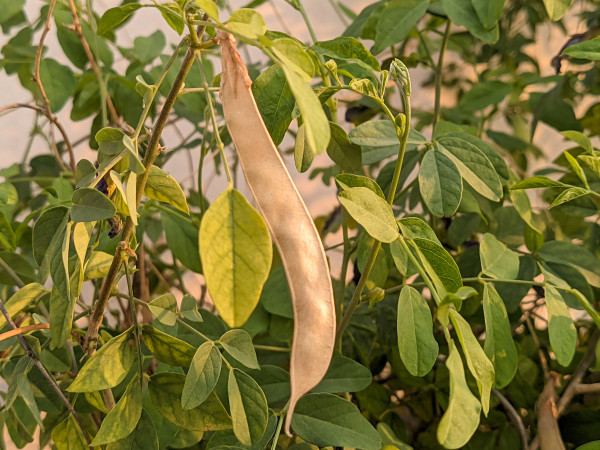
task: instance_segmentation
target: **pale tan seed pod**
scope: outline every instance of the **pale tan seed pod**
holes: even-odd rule
[[[247,183],[266,222],[282,259],[292,297],[295,323],[290,365],[291,387],[291,397],[285,427],[286,433],[290,435],[290,424],[293,411],[299,398],[316,386],[324,376],[329,366],[334,348],[336,323],[333,293],[326,256],[318,233],[305,205],[296,188],[265,126],[250,89],[251,83],[247,70],[236,49],[233,37],[227,33],[219,32],[222,49],[222,72],[220,96],[222,100],[224,116],[231,136],[236,147]]]

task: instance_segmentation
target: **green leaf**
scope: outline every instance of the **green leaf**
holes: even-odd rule
[[[142,4],[132,3],[113,8],[106,11],[98,23],[98,35],[103,36],[118,26],[130,17],[138,9],[142,8]]]
[[[470,90],[465,93],[461,98],[459,104],[464,111],[472,112],[481,110],[491,105],[495,105],[499,103],[508,95],[512,92],[512,86],[509,84],[495,80],[478,83],[473,85]]]
[[[473,6],[484,28],[489,29],[494,27],[502,15],[504,7],[505,0],[472,0]]]
[[[413,450],[413,448],[399,439],[390,426],[383,422],[377,423],[377,431],[381,437],[384,448],[389,449],[385,446],[392,446],[399,450]]]
[[[292,428],[297,435],[304,440],[320,447],[329,446],[358,448],[366,450],[381,450],[381,439],[376,431],[360,412],[354,404],[346,400],[331,394],[307,394],[298,401],[292,420]]]
[[[93,392],[112,388],[120,384],[125,378],[132,366],[136,357],[135,349],[129,342],[131,335],[132,329],[129,330],[116,337],[113,338],[101,347],[87,362],[82,368],[73,382],[67,389],[70,392]]]
[[[235,330],[230,330],[223,334],[219,340],[219,342],[223,348],[230,356],[250,369],[255,369],[259,370],[260,366],[257,359],[251,336],[246,331],[239,329],[233,329]]]
[[[498,201],[502,198],[503,192],[501,182],[495,169],[491,162],[484,153],[472,144],[462,139],[451,137],[442,137],[438,141],[444,152],[454,163],[467,183],[473,187],[478,193],[493,201]]]
[[[316,95],[310,87],[294,70],[290,69],[287,65],[283,65],[282,68],[285,74],[287,81],[302,115],[303,122],[305,126],[306,140],[311,150],[316,154],[320,154],[326,149],[330,139],[330,130],[329,123],[319,100]]]
[[[568,241],[550,241],[545,243],[537,253],[540,257],[546,261],[572,265],[582,273],[590,284],[596,287],[600,287],[600,262],[596,256],[583,247]]]
[[[377,60],[364,46],[360,41],[352,37],[338,37],[328,41],[317,42],[311,47],[315,52],[320,55],[343,61],[349,61],[358,65],[368,70],[381,71],[381,68]]]
[[[513,280],[517,278],[519,271],[519,259],[518,255],[508,248],[493,235],[489,233],[485,233],[480,244],[480,255],[482,270],[485,274],[494,278]]]
[[[594,38],[596,39],[587,40],[573,45],[568,47],[564,50],[562,54],[570,56],[574,58],[590,60],[595,61],[600,60],[600,38]]]
[[[346,190],[355,187],[366,187],[374,192],[383,199],[385,199],[385,196],[380,186],[372,179],[368,177],[359,175],[343,173],[335,176],[335,180],[338,185],[342,190]]]
[[[552,21],[558,21],[564,16],[571,6],[574,0],[544,0],[544,5],[549,16]]]
[[[204,321],[198,309],[197,304],[195,298],[189,294],[185,294],[181,300],[180,311],[181,315],[186,319],[190,321],[199,323]]]
[[[123,439],[133,432],[140,419],[142,412],[142,388],[138,377],[133,377],[124,394],[104,419],[100,428],[91,445],[96,446],[103,445]]]
[[[268,313],[291,319],[293,319],[294,315],[291,296],[284,268],[282,265],[272,270],[263,288],[260,299],[260,302]]]
[[[168,326],[173,326],[176,324],[177,316],[177,301],[175,297],[172,293],[166,293],[156,298],[147,304],[150,311],[159,322]]]
[[[571,155],[570,153],[565,151],[564,155],[572,169],[588,190],[590,188],[588,183],[587,178],[582,168],[576,158]]]
[[[429,5],[429,0],[393,0],[387,3],[377,24],[377,28],[374,45],[372,51],[374,54],[378,54],[387,48],[396,44],[402,41],[425,14]]]
[[[425,269],[442,297],[448,292],[452,293],[457,291],[462,285],[462,279],[459,268],[450,254],[440,245],[428,239],[414,238],[411,242],[418,248],[419,258]]]
[[[174,257],[186,267],[196,273],[202,273],[202,267],[199,254],[198,241],[198,228],[190,218],[173,209],[167,208],[161,208],[161,213],[162,223],[168,247],[173,253]]]
[[[453,162],[441,152],[437,151],[430,151],[426,153],[421,162],[418,176],[420,193],[423,200],[429,209],[435,216],[442,217],[450,217],[454,215],[461,201],[463,185],[460,173]]]
[[[263,36],[267,30],[263,17],[257,12],[251,9],[243,8],[234,11],[227,22],[228,28],[234,32],[238,33],[249,39],[256,39],[260,36]]]
[[[480,393],[483,412],[487,415],[489,408],[490,394],[495,378],[494,367],[490,360],[489,360],[474,334],[469,323],[454,309],[449,309],[450,317],[460,341],[469,368],[476,380]]]
[[[41,59],[40,68],[40,79],[50,103],[50,108],[53,113],[58,112],[72,96],[75,83],[75,78],[70,68],[62,65],[53,59],[45,57]]]
[[[184,384],[181,400],[182,407],[186,410],[192,409],[203,403],[208,397],[213,390],[219,378],[222,363],[220,353],[212,341],[207,341],[199,347],[194,356]]]
[[[151,402],[159,412],[170,422],[186,430],[211,431],[231,429],[232,425],[230,417],[216,394],[213,390],[201,406],[186,411],[182,406],[182,394],[185,383],[185,375],[167,372],[152,375],[148,386]]]
[[[439,443],[444,447],[448,449],[455,449],[463,447],[470,439],[475,432],[479,424],[480,420],[481,405],[477,399],[471,392],[466,382],[463,364],[459,353],[452,339],[449,344],[449,355],[446,361],[446,365],[450,375],[450,395],[448,407],[445,412],[439,424],[437,431],[437,438]]]
[[[108,219],[116,214],[116,208],[113,202],[105,195],[97,189],[89,188],[81,188],[74,191],[72,199],[73,203],[71,210],[71,219],[75,222],[87,222],[98,221]]]
[[[553,351],[559,364],[565,367],[569,365],[572,360],[575,353],[577,342],[577,331],[570,314],[567,306],[560,292],[554,287],[548,284],[545,286],[546,298],[546,304],[549,318],[548,329],[550,344]]]
[[[215,200],[204,215],[200,228],[199,239],[200,254],[208,289],[214,303],[224,321],[232,327],[240,327],[247,321],[259,300],[261,291],[269,273],[272,256],[272,246],[270,236],[263,218],[250,204],[241,193],[233,189],[227,189]]]
[[[193,0],[193,4],[203,10],[209,17],[213,19],[219,24],[219,15],[217,5],[213,1],[209,0]]]
[[[25,5],[25,0],[14,0],[10,2],[3,2],[0,8],[0,24],[3,24],[8,21],[16,15],[22,11]]]
[[[497,25],[489,29],[482,24],[471,0],[441,0],[444,10],[451,21],[455,24],[465,26],[473,36],[486,42],[491,43],[495,43],[499,37],[499,30]]]
[[[270,48],[274,54],[281,62],[286,67],[292,70],[306,82],[309,83],[314,76],[315,68],[311,58],[304,49],[300,42],[291,38],[280,38],[273,41]]]
[[[439,353],[439,346],[433,335],[433,325],[431,313],[426,301],[417,290],[409,286],[404,286],[401,290],[398,303],[397,320],[398,346],[401,358],[409,373],[414,376],[423,377],[432,369]]]
[[[72,415],[70,414],[59,424],[52,430],[51,437],[57,449],[58,450],[88,450],[89,448],[84,436],[80,428]]]
[[[56,236],[64,232],[64,227],[66,227],[66,218],[68,217],[69,209],[63,206],[56,206],[45,210],[40,216],[36,222],[33,229],[33,256],[38,265],[42,265],[42,262],[52,242]]]
[[[517,183],[510,187],[511,190],[524,189],[540,188],[563,187],[570,187],[563,183],[549,179],[548,177],[542,176],[534,176]]]
[[[549,208],[553,208],[586,195],[591,192],[587,190],[582,188],[575,187],[566,189],[557,196],[551,204]]]
[[[371,190],[365,187],[354,187],[338,193],[338,199],[352,217],[374,238],[382,242],[390,243],[397,239],[398,235],[398,229],[392,209],[388,203]]]
[[[281,67],[274,65],[259,75],[251,86],[253,95],[266,127],[275,145],[281,144],[292,120],[292,114],[295,104],[295,100],[291,90],[287,82],[284,72]]]
[[[358,392],[368,387],[372,381],[372,374],[368,368],[350,358],[343,356],[334,356],[331,361],[328,371],[323,379],[313,390],[313,392],[342,393],[340,392]]]
[[[6,310],[11,318],[13,318],[31,303],[36,302],[44,295],[49,292],[43,285],[34,282],[26,285],[20,289],[14,294],[4,304]],[[2,313],[0,316],[0,330],[7,324],[6,319]]]
[[[358,145],[351,143],[345,130],[337,124],[330,122],[331,134],[331,140],[327,148],[327,152],[331,159],[344,171],[350,172],[359,170],[362,166],[362,158],[361,149]]]
[[[405,217],[397,221],[400,228],[400,230],[403,236],[408,239],[413,239],[417,238],[426,239],[435,243],[440,246],[442,245],[434,231],[425,221],[418,217]]]
[[[568,139],[574,142],[579,146],[583,148],[583,149],[591,154],[593,153],[593,146],[589,138],[582,133],[578,131],[568,130],[561,133]],[[600,39],[597,39],[598,50],[599,54],[600,59]],[[594,42],[593,40],[591,41],[584,41],[587,42]]]
[[[519,357],[512,335],[510,322],[503,302],[495,288],[487,282],[484,286],[483,303],[483,309],[485,318],[486,332],[484,351],[493,364],[495,372],[495,384],[500,390],[511,382],[517,371]]]
[[[294,146],[294,161],[298,172],[303,173],[307,171],[313,163],[315,155],[313,151],[309,146],[306,141],[306,129],[303,123],[298,128],[298,129]]]
[[[173,177],[163,170],[153,165],[150,169],[146,185],[144,189],[144,195],[151,199],[163,202],[170,204],[181,211],[189,215],[189,207],[184,193],[180,185]]]
[[[159,442],[157,432],[155,426],[149,413],[144,410],[142,410],[141,416],[133,432],[123,439],[109,444],[106,450],[159,450]]]
[[[228,381],[228,393],[233,425],[233,430],[235,435],[242,444],[249,446],[259,442],[266,430],[268,422],[268,407],[266,398],[264,393],[260,387],[252,377],[238,369],[230,369]]]
[[[142,333],[143,341],[157,360],[173,366],[189,367],[196,351],[194,347],[187,343],[170,335],[156,329],[149,325],[142,325]]]
[[[105,277],[108,273],[114,257],[113,255],[100,251],[92,251],[87,261],[84,274],[84,280],[91,280]]]

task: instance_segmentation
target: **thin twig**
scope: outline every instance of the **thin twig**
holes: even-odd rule
[[[73,417],[81,430],[88,445],[91,443],[90,439],[77,414],[68,400],[64,395],[60,388],[52,377],[41,363],[31,347],[21,334],[16,334],[17,338],[21,346],[29,358],[31,359],[42,375],[48,382],[59,398],[66,407]],[[0,309],[10,327],[14,330],[18,329],[7,310],[2,300],[0,298]]]
[[[49,111],[36,105],[25,104],[21,103],[15,103],[13,104],[6,105],[0,108],[0,114],[1,114],[9,110],[13,110],[23,108],[31,109],[45,115],[57,128],[62,136],[69,153],[71,169],[75,178],[76,171],[75,160],[72,145],[66,131],[57,117]],[[69,172],[61,159],[58,153],[56,155],[57,161],[61,167],[65,172]]]
[[[434,111],[432,123],[432,134],[435,130],[435,127],[439,118],[440,114],[441,91],[443,67],[444,56],[446,51],[447,45],[449,40],[452,22],[448,19],[441,46],[437,65],[435,69],[435,98]]]
[[[52,122],[56,124],[56,118],[51,110],[50,101],[41,82],[40,71],[41,59],[44,46],[44,42],[47,35],[51,28],[53,13],[57,0],[52,0],[49,5],[47,16],[37,48],[34,63],[33,81],[38,87],[42,100],[44,106],[45,114]],[[66,172],[67,170],[62,161],[55,141],[52,127],[50,127],[50,136],[54,152],[59,163]],[[69,141],[65,139],[70,159],[70,166],[74,176],[76,171],[75,159],[73,149]],[[63,138],[66,134],[61,131]]]
[[[499,399],[507,413],[513,422],[517,429],[519,433],[522,442],[523,450],[528,450],[529,435],[525,427],[521,417],[517,411],[507,398],[499,391],[496,389],[492,389],[492,393]]]
[[[49,329],[50,325],[46,323],[39,323],[41,324],[36,324],[28,326],[16,328],[10,331],[0,334],[0,341],[2,341],[15,336],[26,333],[30,331],[38,330],[43,329]]]
[[[69,0],[69,4],[73,18],[74,30],[77,34],[89,61],[91,67],[101,87],[105,93],[105,100],[113,122],[117,126],[120,122],[119,117],[108,93],[101,73],[89,46],[83,34],[81,23],[78,16],[76,7],[73,0]]]

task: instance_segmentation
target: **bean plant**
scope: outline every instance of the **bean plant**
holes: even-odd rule
[[[0,1],[0,25],[5,36],[0,59],[0,76],[17,78],[32,100],[0,106],[2,117],[17,110],[27,110],[33,122],[30,133],[22,132],[22,148],[1,151],[21,154],[21,162],[0,169],[0,374],[7,388],[1,393],[0,427],[18,449],[34,441],[40,448],[173,449],[530,449],[600,448],[599,360],[600,230],[600,153],[593,138],[600,134],[600,0],[379,0],[356,12],[339,0],[324,4],[345,27],[340,37],[319,39],[301,0],[255,0],[236,10],[227,0],[128,0],[105,7],[91,0],[45,0],[37,10],[23,0]],[[334,206],[311,218],[280,157],[298,172],[293,179],[322,183],[324,195],[337,195]],[[311,37],[306,42],[267,26],[260,13],[267,4],[287,6]],[[551,60],[531,50],[549,29],[562,34],[565,46],[550,49]],[[200,161],[185,184],[168,173],[167,162]],[[165,23],[161,30],[134,28],[130,20],[144,9]],[[224,177],[226,188],[218,195],[206,195],[209,178]],[[81,122],[85,136],[72,136],[72,122]]]

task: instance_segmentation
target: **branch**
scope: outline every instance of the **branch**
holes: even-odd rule
[[[22,108],[32,109],[33,110],[43,114],[50,122],[56,126],[62,136],[69,153],[71,169],[74,177],[76,176],[73,148],[66,131],[57,117],[49,111],[36,105],[25,104],[21,103],[13,103],[0,108],[0,114],[7,111]],[[55,147],[55,155],[59,164],[64,171],[68,173],[68,170],[61,159],[57,149]]]
[[[157,119],[150,138],[143,162],[146,169],[144,173],[138,176],[136,188],[136,208],[140,206],[142,196],[149,174],[149,170],[161,150],[159,145],[161,135],[168,120],[169,115],[172,109],[186,77],[193,64],[195,51],[191,46],[187,52],[174,82]],[[108,273],[104,281],[97,301],[94,306],[83,347],[84,351],[91,355],[95,350],[98,338],[98,332],[104,316],[104,311],[110,295],[122,262],[121,251],[117,249]],[[128,248],[128,243],[134,228],[132,220],[129,216],[123,229],[119,246],[123,249]],[[201,27],[198,32],[199,35],[203,34],[205,28]]]
[[[44,329],[49,329],[50,325],[46,323],[39,323],[41,324],[36,324],[28,326],[15,328],[13,330],[0,334],[0,341],[2,341],[17,335],[23,334],[30,331]]]
[[[72,415],[81,430],[88,445],[91,443],[90,439],[77,414],[70,403],[52,377],[41,363],[29,344],[20,333],[15,333],[20,344],[29,358],[30,358],[58,396],[61,401]],[[6,309],[2,300],[0,300],[0,310],[6,319],[7,322],[13,330],[19,330]]]
[[[565,450],[557,420],[558,418],[558,413],[556,401],[557,397],[555,387],[557,386],[560,376],[554,372],[550,372],[543,390],[536,403],[535,407],[537,415],[538,435],[540,445],[543,450]]]
[[[596,383],[587,385],[580,382],[588,370],[595,360],[595,350],[600,337],[600,331],[596,330],[589,339],[587,349],[577,368],[571,377],[569,384],[562,394],[556,405],[556,418],[560,417],[565,411],[567,407],[575,396],[580,394],[600,392],[600,383]],[[538,435],[531,444],[530,450],[537,450],[540,446],[540,430],[538,426]],[[541,447],[545,450],[545,447]]]
[[[50,121],[56,124],[57,120],[51,110],[49,97],[48,98],[40,78],[40,67],[45,38],[50,30],[54,7],[55,7],[57,0],[52,0],[50,3],[46,20],[38,45],[35,58],[34,67],[33,80],[37,86],[40,92],[44,106],[44,114],[48,117]],[[65,139],[70,159],[70,165],[74,178],[76,174],[76,168],[73,148],[68,139]],[[67,171],[67,170],[62,161],[55,142],[52,127],[50,132],[52,145],[57,159],[63,170]],[[65,136],[64,130],[60,132]]]
[[[105,98],[106,104],[111,115],[112,120],[115,125],[119,124],[120,120],[113,103],[106,89],[102,75],[96,62],[93,54],[83,34],[80,20],[78,16],[76,7],[73,0],[69,0],[69,4],[73,18],[74,30],[77,34],[91,66],[100,85],[105,92]]]
[[[507,413],[513,422],[517,429],[519,433],[522,442],[523,450],[528,450],[529,435],[524,425],[521,417],[517,411],[514,407],[509,401],[501,392],[496,389],[492,389],[492,393],[499,399]]]

